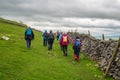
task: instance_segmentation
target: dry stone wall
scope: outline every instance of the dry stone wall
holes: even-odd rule
[[[107,68],[108,64],[109,63],[113,53],[115,49],[115,45],[116,46],[118,42],[114,40],[110,40],[104,41],[106,40],[100,40],[93,37],[85,34],[71,33],[69,32],[68,34],[71,40],[71,42],[74,40],[76,35],[80,37],[80,39],[82,42],[83,43],[82,50],[85,54],[89,56],[89,58],[93,60],[98,62],[99,66],[101,69],[102,70],[105,72],[106,68]],[[119,47],[117,55],[114,61],[113,61],[109,71],[108,74],[118,80],[120,80],[120,47]]]

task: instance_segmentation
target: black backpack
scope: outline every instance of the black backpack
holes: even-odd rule
[[[48,39],[54,39],[54,36],[51,32],[48,37]]]

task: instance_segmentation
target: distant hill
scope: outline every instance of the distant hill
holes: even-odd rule
[[[13,21],[7,19],[1,18],[0,17],[0,22],[2,22],[14,25],[23,27],[27,26],[27,25],[21,22]]]

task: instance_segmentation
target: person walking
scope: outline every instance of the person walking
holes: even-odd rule
[[[48,38],[48,33],[46,29],[45,31],[42,35],[43,39],[43,46],[47,46]]]
[[[57,40],[58,40],[60,35],[59,31],[57,31],[56,36]]]
[[[63,33],[61,32],[59,36],[58,40],[60,44],[61,52],[63,49],[62,44],[60,43],[62,36]]]
[[[68,55],[67,51],[68,45],[70,41],[70,40],[67,34],[65,32],[62,36],[61,40],[60,41],[61,46],[62,45],[64,56],[67,56]]]
[[[27,48],[30,48],[31,46],[31,40],[35,39],[34,38],[34,34],[31,28],[29,27],[28,27],[25,32],[25,38],[27,46]]]
[[[82,43],[79,38],[78,35],[74,41],[73,40],[73,45],[74,55],[74,59],[78,61],[80,61],[79,54],[80,56],[80,51],[82,44]]]
[[[54,33],[53,35],[52,30],[50,30],[50,33],[48,35],[48,50],[52,50],[52,48],[54,41]]]

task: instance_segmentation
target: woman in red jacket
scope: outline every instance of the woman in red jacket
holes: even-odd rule
[[[67,34],[64,33],[62,36],[61,40],[60,41],[61,46],[62,44],[64,56],[65,56],[69,55],[67,53],[67,48],[70,41],[70,40]]]

